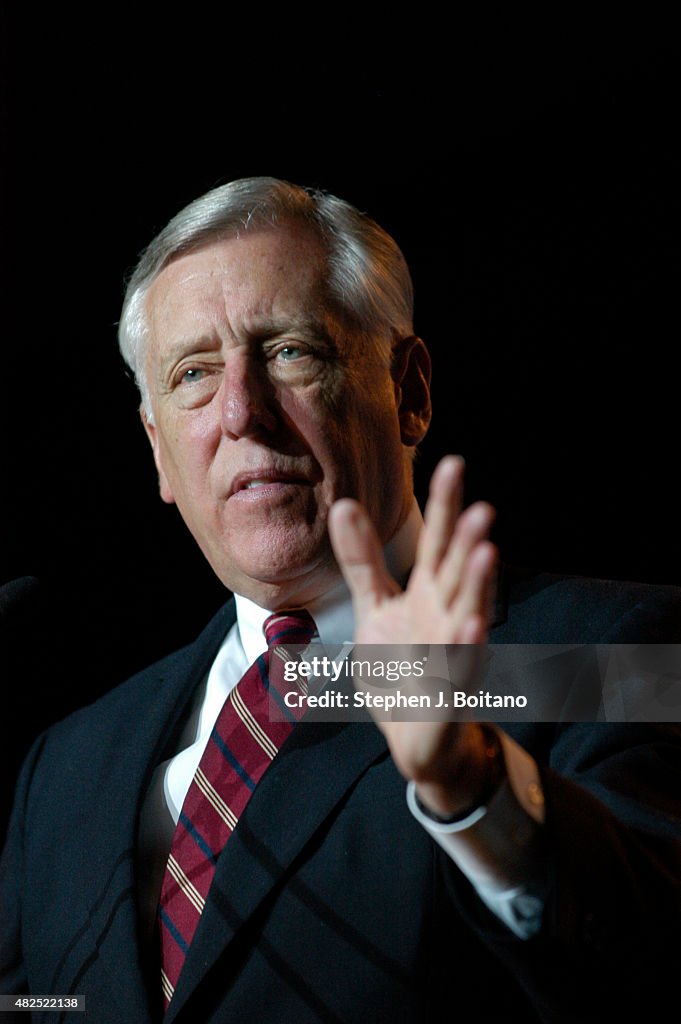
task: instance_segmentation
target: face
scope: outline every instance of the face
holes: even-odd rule
[[[305,227],[292,226],[257,230],[211,244],[170,263],[153,282],[146,299],[150,333],[145,363],[154,423],[144,422],[154,451],[163,500],[175,503],[214,571],[228,588],[270,609],[309,602],[337,580],[338,572],[328,538],[327,521],[331,506],[339,497],[352,496],[366,505],[383,543],[393,535],[405,517],[411,500],[411,476],[403,440],[407,419],[414,433],[414,410],[406,410],[404,366],[395,380],[371,344],[347,327],[325,294],[325,256],[320,244]]]

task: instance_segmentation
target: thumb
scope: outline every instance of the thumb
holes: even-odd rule
[[[384,599],[398,593],[400,588],[387,570],[380,541],[375,529],[364,508],[356,500],[345,498],[334,503],[329,513],[329,533],[334,553],[340,569],[350,590],[357,617],[372,609]]]

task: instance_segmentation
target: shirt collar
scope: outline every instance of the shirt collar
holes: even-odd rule
[[[345,581],[341,579],[337,584],[306,607],[316,623],[320,641],[326,644],[335,644],[352,641],[354,633],[354,621],[351,598]],[[395,535],[384,548],[386,563],[391,574],[400,584],[404,584],[415,560],[418,537],[423,525],[421,512],[414,497],[408,517]],[[238,627],[241,641],[249,665],[267,649],[263,630],[263,624],[271,612],[240,595],[235,595]]]

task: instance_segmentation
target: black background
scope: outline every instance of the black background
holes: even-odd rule
[[[398,239],[414,272],[417,328],[433,353],[435,421],[416,468],[420,497],[440,453],[456,450],[467,458],[469,499],[485,497],[498,507],[497,541],[506,560],[562,572],[681,584],[679,518],[679,182],[679,57],[665,25],[487,24],[449,28],[428,17],[371,36],[360,22],[346,24],[346,43],[313,21],[274,27],[254,10],[253,21],[219,27],[194,11],[170,33],[159,8],[159,25],[142,38],[121,13],[95,24],[62,12],[3,32],[2,227],[2,532],[0,582],[31,574],[41,582],[33,614],[17,615],[5,628],[3,713],[8,780],[30,740],[44,726],[195,635],[225,595],[175,513],[158,499],[152,460],[137,417],[137,396],[116,349],[116,327],[125,276],[150,238],[182,205],[214,185],[244,175],[269,174],[336,192],[373,216]]]

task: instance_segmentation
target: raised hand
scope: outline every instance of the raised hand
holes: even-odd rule
[[[497,559],[496,548],[487,540],[495,516],[492,507],[481,501],[462,511],[464,460],[452,455],[441,460],[433,476],[414,568],[403,592],[385,567],[380,541],[363,507],[355,501],[346,498],[333,505],[329,525],[335,555],[352,594],[356,626],[355,641],[359,644],[482,644],[486,640]],[[376,721],[384,733],[399,771],[415,782],[420,799],[438,815],[456,815],[471,806],[487,783],[489,768],[489,734],[475,723],[404,721]],[[462,679],[461,688],[470,687],[472,679]]]

